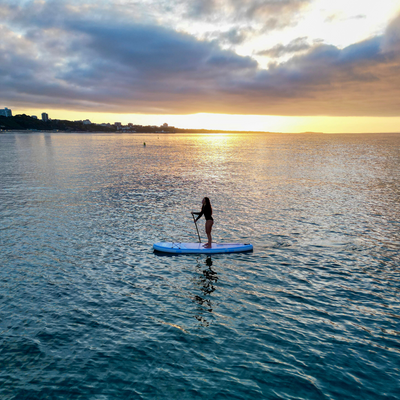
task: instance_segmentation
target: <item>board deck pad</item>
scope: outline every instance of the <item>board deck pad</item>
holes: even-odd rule
[[[166,242],[161,242],[153,244],[153,249],[160,252],[165,252],[175,254],[211,254],[224,253],[247,252],[253,250],[253,245],[249,244],[235,243],[230,243],[222,244],[212,243],[212,248],[204,248],[204,243],[188,243]]]

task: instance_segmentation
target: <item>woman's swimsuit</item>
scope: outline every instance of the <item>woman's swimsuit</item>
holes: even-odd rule
[[[198,217],[198,220],[204,214],[205,219],[213,221],[212,215],[212,211],[211,207],[203,206],[201,212]]]

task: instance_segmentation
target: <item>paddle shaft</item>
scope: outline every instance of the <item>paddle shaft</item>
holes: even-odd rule
[[[193,213],[192,215],[196,228],[199,239],[199,243],[201,243],[201,239],[199,233],[196,221]]]

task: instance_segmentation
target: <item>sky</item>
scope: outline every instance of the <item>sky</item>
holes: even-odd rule
[[[355,132],[400,132],[400,0],[121,0],[0,0],[0,108],[9,107],[16,114],[39,115],[46,111],[51,118],[75,120],[89,119],[93,122],[117,122],[150,125],[168,124],[182,128],[295,132],[312,131],[332,133]]]

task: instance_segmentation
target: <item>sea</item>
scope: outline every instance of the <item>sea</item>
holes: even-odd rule
[[[312,399],[351,400],[400,399],[400,134],[109,134],[27,133],[0,133],[0,399]],[[203,196],[209,196],[214,211],[213,241],[219,243],[253,243],[254,252],[239,254],[162,256],[153,252],[153,242],[198,242],[198,238],[191,211],[200,211]],[[206,241],[203,218],[198,223],[201,240]]]

